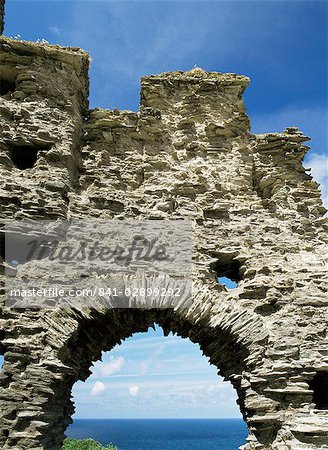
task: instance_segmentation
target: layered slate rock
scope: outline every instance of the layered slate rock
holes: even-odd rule
[[[1,36],[4,30],[4,18],[5,12],[4,8],[5,4],[5,0],[0,0],[0,34]]]
[[[188,310],[125,309],[53,310],[13,310],[2,305],[0,347],[5,359],[0,381],[1,410],[0,443],[2,448],[58,450],[74,410],[70,395],[74,382],[89,377],[91,364],[124,339],[157,323],[168,333],[172,331],[199,344],[221,375],[232,383],[237,392],[241,411],[250,431],[244,450],[274,449],[279,450],[328,448],[327,427],[328,412],[320,396],[325,389],[328,370],[327,311],[325,275],[324,212],[318,187],[302,164],[308,138],[292,126],[281,133],[252,135],[242,96],[249,83],[248,77],[232,74],[210,73],[197,69],[145,77],[141,81],[141,102],[139,112],[98,110],[87,111],[89,57],[79,49],[34,44],[1,38],[1,78],[7,83],[0,100],[1,219],[49,219],[192,220],[194,237],[193,300]],[[228,276],[239,284],[236,289],[228,290],[216,281],[219,276]]]

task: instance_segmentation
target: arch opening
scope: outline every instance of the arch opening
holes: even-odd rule
[[[42,366],[34,361],[23,359],[27,371],[32,365],[33,371],[40,380],[41,392],[36,388],[28,402],[38,405],[42,389],[45,371],[49,376],[47,380],[47,390],[49,398],[42,406],[43,419],[49,424],[46,431],[40,424],[38,442],[47,448],[60,449],[65,437],[65,432],[71,423],[75,410],[71,395],[73,387],[77,381],[86,381],[91,374],[92,363],[101,359],[102,353],[112,350],[135,333],[145,332],[156,324],[162,328],[164,336],[170,336],[170,332],[184,338],[188,338],[192,343],[196,344],[225,381],[230,381],[238,396],[238,405],[243,418],[251,428],[251,438],[255,436],[258,442],[266,441],[266,445],[275,439],[275,430],[268,431],[267,421],[264,429],[254,410],[254,397],[262,393],[249,388],[248,375],[253,368],[248,365],[252,358],[251,349],[247,341],[240,340],[224,321],[213,326],[211,322],[211,315],[206,312],[201,316],[197,316],[193,308],[189,310],[127,308],[123,309],[100,309],[74,310],[66,317],[55,311],[44,312],[43,320],[56,330],[59,324],[61,332],[67,337],[62,341],[53,340],[54,352],[50,360],[45,359]],[[0,442],[9,446],[14,444],[15,434],[6,437],[2,436]],[[132,384],[132,394],[139,395],[138,384]],[[13,354],[13,358],[21,361],[20,355]],[[102,391],[102,386],[98,385],[96,389]],[[52,377],[55,369],[56,377]],[[36,445],[34,436],[33,445]]]
[[[208,358],[201,355],[201,349],[198,345],[167,330],[165,334],[161,328],[154,324],[154,328],[134,334],[108,352],[102,354],[102,360],[95,363],[92,369],[92,373],[85,383],[76,383],[73,389],[76,411],[76,419],[68,430],[67,435],[72,438],[83,439],[90,437],[103,445],[113,442],[119,448],[132,449],[138,439],[138,431],[135,426],[135,419],[143,419],[142,423],[138,422],[148,443],[153,440],[152,448],[157,449],[156,438],[163,444],[165,435],[168,443],[176,434],[178,424],[182,448],[198,448],[200,438],[204,440],[204,449],[213,448],[232,450],[242,445],[247,435],[247,430],[236,403],[237,395],[231,384],[218,377],[216,365],[210,365]],[[87,418],[98,419],[108,419],[95,425],[94,434],[90,435]],[[120,426],[124,426],[126,431],[125,436],[121,435]],[[106,427],[113,432],[108,431],[107,440],[104,438]],[[209,432],[212,438],[201,436]],[[230,436],[223,438],[222,433]],[[158,434],[154,429],[155,424]]]

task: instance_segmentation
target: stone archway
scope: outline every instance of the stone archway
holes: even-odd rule
[[[221,374],[230,380],[235,380],[235,387],[237,386],[248,351],[235,341],[232,336],[228,337],[228,333],[197,324],[193,324],[185,315],[170,309],[166,310],[137,310],[116,310],[92,319],[87,327],[82,327],[78,337],[69,343],[70,352],[74,354],[80,354],[81,366],[79,376],[84,382],[89,375],[90,363],[100,356],[101,352],[112,350],[116,345],[120,345],[125,339],[136,333],[146,332],[150,326],[159,325],[163,330],[165,336],[172,332],[183,338],[188,338],[191,342],[199,344],[203,354],[209,357],[211,363],[218,367]],[[219,352],[213,349],[213,342],[225,349]],[[85,354],[85,342],[91,353]]]
[[[4,449],[15,448],[36,448],[54,450],[59,449],[67,426],[70,422],[74,409],[71,399],[71,389],[76,380],[85,380],[90,374],[91,361],[99,360],[102,350],[109,350],[135,332],[144,331],[156,322],[167,332],[172,331],[199,344],[203,352],[218,369],[220,374],[232,383],[238,394],[240,409],[251,433],[249,446],[244,448],[253,448],[252,441],[259,448],[281,448],[281,441],[277,435],[282,429],[285,412],[277,400],[266,394],[266,389],[273,375],[269,372],[265,375],[262,365],[257,363],[264,355],[267,338],[255,315],[253,323],[248,320],[248,327],[253,329],[251,336],[244,333],[244,316],[240,317],[234,324],[234,332],[226,315],[214,314],[206,307],[202,313],[196,315],[196,322],[193,309],[183,316],[171,310],[113,310],[102,313],[93,310],[83,314],[71,312],[64,315],[59,312],[51,311],[33,316],[19,313],[20,335],[12,344],[7,340],[6,364],[2,373],[0,390],[2,401],[1,443]],[[198,306],[205,306],[202,301]],[[277,444],[270,446],[277,439]],[[13,320],[13,313],[9,314]]]
[[[73,309],[21,310],[6,307],[4,292],[4,256],[1,252],[0,352],[6,356],[0,380],[0,443],[3,449],[58,450],[73,411],[70,395],[73,382],[88,377],[91,361],[129,335],[153,322],[199,343],[205,353],[237,390],[242,412],[251,432],[246,450],[311,450],[327,444],[327,410],[316,399],[318,386],[325,382],[327,370],[327,304],[325,295],[324,266],[325,256],[323,208],[318,187],[302,166],[302,159],[308,148],[303,143],[309,139],[292,126],[281,133],[251,134],[242,95],[250,79],[234,74],[208,73],[198,69],[186,73],[176,72],[142,78],[140,112],[88,110],[88,55],[81,50],[40,45],[0,38],[0,59],[5,74],[15,74],[15,92],[6,91],[1,98],[0,119],[1,140],[0,149],[1,204],[0,219],[60,220],[81,219],[150,220],[191,221],[193,225],[193,296],[190,308],[182,315],[177,311],[113,310],[91,309],[82,313]],[[39,154],[34,164],[23,164],[23,169],[17,168],[10,157],[10,149],[19,144],[23,148],[48,148]],[[230,292],[216,282],[217,278],[228,274],[238,282],[238,287]]]
[[[243,343],[237,341],[237,337],[220,327],[212,327],[209,320],[211,316],[207,313],[202,317],[198,317],[197,324],[192,321],[192,311],[183,315],[171,310],[165,310],[115,309],[104,313],[91,311],[87,315],[69,313],[63,321],[62,315],[51,313],[43,313],[43,319],[37,316],[33,328],[29,323],[25,336],[21,336],[22,342],[28,345],[28,337],[34,342],[36,337],[32,328],[42,330],[44,347],[38,355],[30,356],[30,361],[25,354],[6,352],[6,365],[2,374],[0,391],[3,399],[3,407],[5,411],[1,441],[3,448],[38,448],[58,450],[62,441],[66,427],[70,423],[74,408],[71,398],[71,390],[76,380],[86,380],[90,374],[91,363],[100,358],[102,351],[108,351],[135,332],[145,331],[155,323],[159,324],[166,333],[172,331],[199,344],[204,354],[209,357],[211,363],[218,367],[221,375],[232,383],[238,394],[240,407],[244,417],[249,424],[250,413],[245,406],[246,389],[243,385],[247,378],[247,361],[250,349]],[[20,397],[20,401],[12,402],[15,394]],[[48,325],[51,331],[47,333],[43,332]],[[4,432],[10,423],[9,433]],[[59,346],[58,332],[62,340]],[[57,349],[52,346],[56,341]]]

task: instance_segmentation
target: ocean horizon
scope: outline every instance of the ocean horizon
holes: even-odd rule
[[[84,439],[91,438],[105,445],[112,443],[117,446],[119,450],[237,450],[239,446],[243,445],[248,434],[245,422],[241,419],[236,418],[228,419],[199,419],[192,419],[75,419],[66,432],[66,436],[77,439]]]

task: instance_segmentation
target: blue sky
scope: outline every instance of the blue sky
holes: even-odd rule
[[[196,65],[207,70],[234,72],[251,76],[251,85],[244,94],[253,132],[281,131],[286,126],[295,125],[312,138],[311,144],[312,148],[305,160],[305,166],[313,166],[313,175],[325,188],[324,195],[327,201],[327,94],[327,25],[328,5],[327,1],[265,1],[214,1],[198,0],[170,1],[150,0],[146,1],[112,0],[93,1],[39,0],[7,0],[7,13],[5,34],[12,37],[18,34],[24,39],[30,40],[45,39],[52,43],[83,47],[92,55],[90,107],[115,108],[137,110],[139,101],[139,78],[144,75],[171,70],[189,70]]]
[[[152,328],[146,333],[139,333],[129,338],[110,352],[104,354],[103,361],[95,363],[92,376],[85,383],[79,382],[74,386],[74,395],[77,405],[76,417],[90,417],[90,412],[94,418],[153,418],[214,417],[241,417],[236,402],[236,395],[231,385],[218,377],[216,367],[210,366],[206,357],[202,356],[199,346],[186,339],[171,335],[163,337],[162,328],[156,327],[155,332]]]
[[[90,52],[92,58],[90,107],[114,108],[138,110],[139,97],[139,78],[143,75],[172,70],[189,70],[196,65],[207,70],[245,74],[251,78],[251,85],[244,94],[253,132],[281,131],[287,126],[295,125],[312,138],[310,151],[305,161],[305,167],[311,166],[314,178],[321,183],[327,194],[327,2],[323,1],[187,1],[124,1],[76,1],[54,0],[50,1],[8,0],[5,35],[30,40],[45,39],[52,43],[82,47]],[[96,364],[92,375],[86,383],[78,383],[74,389],[77,411],[76,417],[156,417],[238,417],[239,413],[235,403],[235,395],[229,384],[222,381],[195,344],[175,337],[162,338],[160,329],[137,335],[104,356],[104,364]]]

